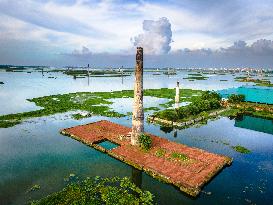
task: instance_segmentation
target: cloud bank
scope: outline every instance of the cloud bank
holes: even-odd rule
[[[156,55],[152,54],[148,54],[144,49],[144,65],[146,68],[151,67],[178,67],[182,68],[195,67],[245,67],[268,68],[273,68],[273,40],[260,39],[248,45],[245,41],[236,41],[231,46],[214,49],[209,48],[195,49],[186,48]],[[99,53],[91,53],[88,48],[83,47],[81,51],[73,52],[69,54],[62,54],[69,57],[71,63],[76,62],[80,59],[82,63],[90,63],[95,66],[101,66],[100,62],[104,61],[104,66],[111,67],[118,67],[122,66],[129,67],[134,67],[135,62],[135,58],[134,54],[121,54]]]
[[[144,48],[145,53],[150,54],[164,54],[168,53],[171,49],[172,35],[171,24],[167,18],[163,17],[156,21],[152,20],[144,20],[143,23],[143,29],[144,33],[140,34],[132,39],[134,46],[138,47],[139,46]]]
[[[128,59],[134,55],[133,45],[140,45],[144,47],[146,66],[176,66],[213,65],[217,66],[240,65],[272,66],[272,41],[264,39],[273,39],[273,1],[269,0],[229,0],[209,0],[205,1],[197,0],[133,0],[127,1],[121,0],[22,0],[0,0],[0,64],[61,65],[73,64],[80,65],[88,61],[96,66],[117,65],[127,64],[133,66],[134,62]]]

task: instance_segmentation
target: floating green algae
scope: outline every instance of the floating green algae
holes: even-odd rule
[[[90,115],[97,115],[109,117],[122,117],[127,116],[111,109],[109,105],[113,103],[109,99],[122,98],[133,98],[133,90],[121,90],[123,91],[103,92],[81,92],[65,94],[53,95],[41,97],[30,99],[27,100],[30,102],[34,102],[38,106],[44,109],[20,113],[4,115],[0,116],[0,127],[3,128],[11,127],[22,122],[25,119],[36,117],[39,117],[51,115],[59,113],[64,113],[70,111],[85,111],[91,114],[86,117],[90,117]],[[160,98],[166,98],[171,100],[167,104],[169,105],[173,103],[173,99],[175,95],[175,89],[161,88],[163,89],[148,89],[144,90],[144,96],[148,96]],[[181,89],[181,101],[187,99],[187,101],[193,100],[197,96],[195,95],[199,95],[203,92],[198,90],[185,89]],[[85,117],[80,114],[76,114],[72,116],[77,119]]]
[[[97,177],[93,179],[87,178],[82,181],[77,181],[73,183],[69,183],[64,189],[58,192],[53,193],[46,197],[36,201],[31,202],[32,205],[45,205],[60,204],[64,205],[77,204],[107,204],[111,205],[118,204],[144,204],[149,205],[153,204],[153,195],[148,191],[143,191],[133,183],[127,177],[123,178],[116,177],[110,178],[103,178]]]
[[[251,153],[251,151],[244,147],[239,145],[235,146],[232,146],[233,150],[235,150],[235,151],[240,153],[247,154]]]

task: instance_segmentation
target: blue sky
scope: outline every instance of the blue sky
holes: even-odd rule
[[[177,0],[161,1],[105,0],[101,1],[95,0],[0,0],[0,64],[57,65],[81,65],[89,63],[95,66],[133,66],[133,56],[136,46],[143,46],[147,59],[146,65],[151,67],[158,66],[237,66],[251,66],[260,67],[273,65],[273,0]]]

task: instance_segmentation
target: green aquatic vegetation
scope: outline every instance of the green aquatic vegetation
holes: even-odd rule
[[[272,121],[273,117],[273,113],[272,112],[262,111],[257,111],[249,112],[249,111],[245,113],[248,114],[254,117],[258,117],[266,119],[271,119]]]
[[[36,184],[34,185],[30,188],[27,190],[27,193],[35,191],[40,189],[41,188],[40,185]]]
[[[197,115],[204,116],[208,116],[207,112],[218,109],[222,106],[220,104],[221,98],[219,94],[217,94],[219,93],[206,91],[207,92],[203,92],[201,96],[199,96],[195,97],[189,105],[182,107],[178,109],[168,109],[160,111],[155,113],[154,116],[159,118],[171,121],[184,121],[197,116]]]
[[[221,113],[221,116],[229,117],[234,118],[243,113],[244,112],[240,109],[236,108],[229,108],[231,109],[226,109],[225,111]]]
[[[149,108],[144,108],[144,110],[145,112],[150,111],[159,111],[161,109],[157,107],[147,107]]]
[[[180,153],[175,152],[171,153],[171,157],[170,155],[171,159],[173,159],[181,161],[188,161],[189,159],[187,155]]]
[[[238,95],[234,94],[230,94],[232,95],[228,96],[228,102],[233,103],[237,103],[245,101],[245,95],[241,94]]]
[[[189,76],[182,79],[193,80],[207,80],[208,78],[208,77],[201,75],[203,74],[195,73],[190,73],[187,75]]]
[[[208,78],[209,77],[199,76],[189,76],[191,77],[186,77],[182,79],[193,80],[207,80]]]
[[[247,78],[247,76],[238,76],[234,78],[236,81],[242,80],[243,78],[243,80]]]
[[[270,80],[264,79],[257,79],[251,78],[244,76],[242,77],[237,77],[236,76],[235,81],[242,82],[250,82],[255,83],[256,86],[271,87],[273,87],[273,85]]]
[[[105,74],[107,75],[90,75],[90,77],[123,77],[132,76],[129,74],[109,74],[111,75]]]
[[[132,112],[128,112],[127,111],[126,116],[132,116],[133,113]]]
[[[234,151],[239,152],[245,154],[251,153],[251,151],[244,147],[239,145],[235,146],[232,146],[233,150],[236,150]]]
[[[131,72],[125,71],[122,73],[121,71],[115,70],[89,70],[89,73],[87,69],[82,69],[84,70],[69,70],[63,71],[64,74],[72,76],[76,78],[83,77],[87,77],[89,75],[91,77],[115,77],[130,76],[131,74]]]
[[[0,127],[3,128],[8,128],[16,125],[21,123],[21,121],[19,120],[1,120],[0,118]]]
[[[82,92],[47,96],[30,99],[27,100],[34,103],[38,106],[43,108],[38,110],[20,113],[5,115],[0,116],[0,127],[3,128],[11,127],[15,125],[20,123],[22,120],[34,117],[40,117],[45,116],[72,111],[86,111],[92,115],[97,115],[109,117],[122,117],[127,116],[110,109],[109,105],[114,104],[109,99],[122,98],[133,98],[133,90],[121,90],[123,91],[103,92]],[[144,90],[144,96],[149,96],[153,97],[162,98],[172,99],[175,95],[175,89],[164,89],[150,89]],[[186,89],[181,89],[181,96],[181,100],[185,100],[182,97],[186,97],[188,102],[198,97],[192,95],[200,95],[202,91]],[[79,118],[82,116],[74,115],[75,118]]]
[[[127,177],[123,178],[116,177],[110,178],[104,178],[96,177],[95,179],[87,178],[82,181],[77,181],[69,184],[62,190],[58,192],[53,193],[46,197],[36,201],[31,202],[32,205],[59,205],[82,204],[98,205],[101,204],[113,205],[118,204],[122,205],[129,204],[136,205],[140,204],[147,205],[153,205],[153,195],[148,191],[143,191],[133,183]]]
[[[84,119],[82,118],[87,118],[93,116],[89,113],[84,115],[80,113],[75,113],[77,114],[72,114],[72,117],[77,120]]]
[[[187,75],[192,76],[204,76],[202,74],[198,73],[190,73]]]
[[[79,178],[75,175],[77,174],[71,173],[70,172],[69,176],[65,177],[64,180],[66,182],[72,182],[78,179]]]
[[[162,88],[160,89],[152,89],[144,90],[144,95],[147,96],[151,96],[159,98],[164,98],[169,99],[169,101],[165,103],[160,104],[158,105],[164,108],[168,108],[172,107],[175,102],[174,99],[175,94],[175,89]],[[191,102],[203,93],[205,91],[186,89],[180,89],[180,102]]]
[[[256,83],[256,86],[269,87],[273,87],[273,85],[270,81],[268,82],[269,81],[265,82],[265,81],[260,83]]]
[[[237,103],[237,104],[221,113],[222,116],[226,116],[231,118],[235,118],[244,115],[249,115],[254,117],[258,117],[271,120],[272,118],[273,120],[273,105],[259,104],[244,102],[240,102],[242,103]]]
[[[5,83],[0,81],[0,84],[4,84]]]
[[[160,89],[148,89],[144,90],[144,96],[150,96],[160,98],[174,99],[175,95],[175,89],[162,88]],[[192,97],[194,95],[201,95],[203,91],[198,90],[184,89],[180,89],[180,100],[183,100],[183,97]]]

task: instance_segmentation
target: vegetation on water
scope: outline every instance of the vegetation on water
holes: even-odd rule
[[[39,200],[31,202],[31,205],[61,205],[82,204],[99,205],[103,204],[110,205],[125,205],[129,204],[136,205],[149,205],[153,204],[153,195],[148,191],[143,191],[133,183],[127,177],[123,178],[116,177],[112,178],[104,178],[96,177],[95,179],[87,178],[82,181],[78,181],[68,184],[63,190],[59,191]]]
[[[186,77],[182,79],[193,80],[207,80],[208,78],[209,77],[199,76],[188,76],[190,77]]]
[[[193,116],[197,116],[199,114],[203,115],[207,115],[208,113],[206,112],[220,108],[221,106],[220,101],[221,103],[221,98],[219,94],[215,92],[211,91],[205,91],[207,92],[203,92],[201,96],[196,97],[189,105],[182,107],[178,109],[168,109],[160,111],[155,113],[154,116],[159,118],[171,121],[183,121],[187,120],[191,117]]]
[[[144,111],[147,111],[145,112],[150,111],[159,111],[161,109],[157,107],[147,107],[149,108],[144,108]]]
[[[84,117],[88,117],[91,115],[98,115],[110,117],[122,117],[127,116],[113,110],[108,106],[114,103],[110,101],[110,99],[119,98],[133,98],[133,90],[121,90],[123,91],[103,92],[82,92],[47,96],[30,99],[27,100],[34,103],[38,106],[42,107],[43,109],[32,111],[14,114],[4,115],[0,116],[0,127],[3,128],[11,127],[22,122],[22,120],[34,117],[39,117],[51,115],[58,113],[62,113],[70,111],[87,111],[90,115],[75,114],[72,116],[76,119],[80,119]],[[170,101],[166,103],[169,107],[174,103],[173,96],[175,96],[175,90],[173,89],[161,88],[163,89],[150,89],[144,90],[144,96],[149,96],[153,97],[170,99]],[[192,95],[200,95],[202,91],[186,89],[181,89],[181,101],[186,100],[191,101],[198,97]]]
[[[239,94],[240,95],[232,94],[229,96],[228,97],[228,102],[231,103],[237,103],[245,101],[245,95]]]
[[[4,84],[5,83],[0,81],[0,84]]]
[[[28,191],[27,189],[27,193],[30,192],[38,190],[41,188],[40,185],[37,184],[33,185]]]
[[[238,145],[236,146],[232,146],[233,149],[237,152],[239,152],[245,154],[251,153],[251,151],[244,147],[242,146]]]
[[[182,79],[193,80],[207,80],[208,78],[208,77],[201,75],[203,74],[197,73],[190,73],[187,75],[189,76]]]
[[[152,144],[152,140],[151,137],[143,133],[139,136],[138,140],[139,139],[140,146],[143,150],[147,151],[151,148]]]
[[[131,71],[127,71],[113,70],[91,70],[89,71],[85,69],[81,69],[83,70],[66,70],[62,72],[67,75],[72,76],[75,78],[80,78],[89,76],[92,77],[115,77],[130,76],[132,72]]]
[[[192,76],[204,76],[200,73],[190,73],[187,75]]]
[[[245,115],[249,115],[254,117],[258,117],[271,120],[273,119],[273,105],[261,104],[252,103],[248,102],[243,102],[239,103],[233,104],[230,105],[230,109],[226,110],[220,115],[225,116],[232,118],[235,118],[239,116]]]
[[[77,120],[78,120],[85,118],[90,117],[93,115],[90,113],[83,114],[81,113],[75,113],[77,114],[72,114],[72,117]]]
[[[273,85],[270,80],[264,79],[258,79],[250,78],[246,76],[239,76],[241,77],[237,77],[236,76],[235,81],[242,82],[250,82],[255,83],[256,86],[271,87],[273,87]]]

